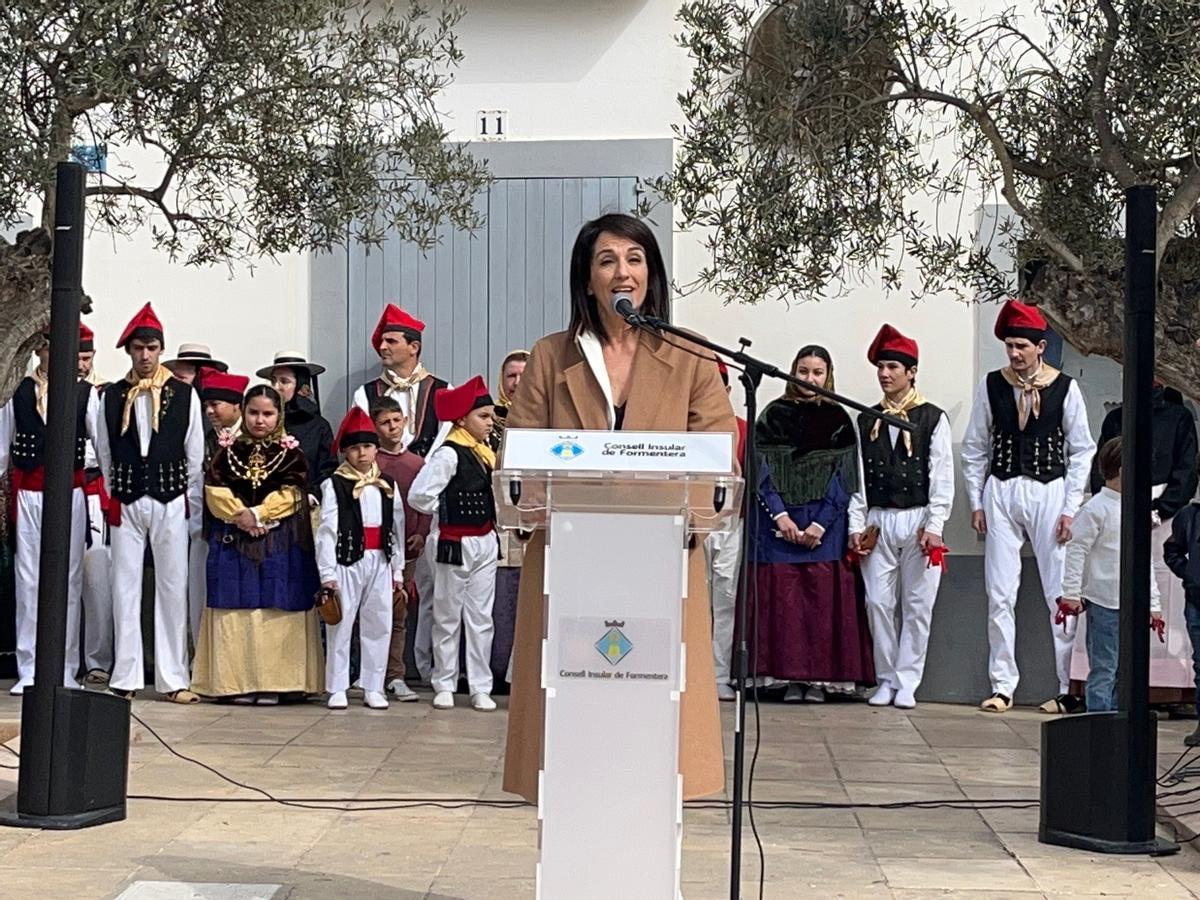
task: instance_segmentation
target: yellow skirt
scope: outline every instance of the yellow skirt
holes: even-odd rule
[[[222,609],[207,607],[203,610],[200,634],[194,661],[192,690],[204,696],[222,697],[256,693],[318,693],[324,690],[324,666],[318,615],[315,611],[293,612],[274,609]]]

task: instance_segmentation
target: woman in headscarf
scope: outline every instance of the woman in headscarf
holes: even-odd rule
[[[318,618],[313,606],[318,581],[307,491],[307,465],[295,438],[284,431],[283,403],[278,391],[260,384],[248,391],[244,401],[241,433],[223,432],[220,447],[205,476],[205,532],[209,548],[207,562],[207,604],[203,612],[195,659],[192,689],[200,695],[263,704],[276,704],[281,696],[298,697],[323,690],[324,673]]]
[[[332,448],[333,432],[330,423],[321,415],[317,377],[326,370],[323,366],[308,362],[303,355],[295,351],[276,352],[274,365],[257,370],[257,377],[268,379],[283,399],[288,433],[298,441],[308,466],[309,478],[308,493],[315,498],[320,496],[319,485],[337,469],[338,462]]]
[[[491,663],[496,686],[504,685],[511,680],[511,658],[516,619],[516,611],[521,568],[524,557],[524,544],[514,531],[503,530],[499,532],[501,544],[501,553],[497,573],[493,612],[494,634]],[[491,439],[493,450],[499,452],[510,406],[530,356],[528,350],[513,350],[506,355],[501,364],[497,381],[497,394]],[[493,689],[493,693],[504,692]]]
[[[850,499],[861,480],[854,423],[840,405],[791,384],[783,397],[768,404],[754,426],[761,461],[760,488],[750,584],[750,629],[757,637],[757,647],[750,650],[752,673],[765,685],[787,683],[784,700],[822,702],[827,691],[853,694],[857,684],[874,684],[872,648],[859,570],[848,561],[847,513]],[[811,344],[798,351],[791,373],[804,382],[833,389],[833,364],[827,349]]]

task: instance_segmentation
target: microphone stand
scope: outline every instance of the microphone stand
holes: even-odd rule
[[[907,432],[915,431],[915,426],[827,389],[804,382],[773,365],[746,353],[751,341],[739,337],[740,349],[736,350],[708,340],[653,316],[645,316],[627,308],[615,310],[635,327],[649,331],[666,332],[724,357],[742,369],[740,379],[745,392],[747,423],[744,469],[745,487],[742,499],[742,538],[738,579],[742,601],[737,604],[736,689],[736,708],[733,758],[734,774],[732,806],[730,900],[740,899],[742,834],[745,785],[745,736],[746,684],[748,677],[747,609],[750,604],[749,565],[748,553],[753,544],[752,526],[758,492],[759,468],[755,435],[757,412],[757,391],[764,376],[769,376],[857,410]],[[753,624],[757,634],[757,607]]]

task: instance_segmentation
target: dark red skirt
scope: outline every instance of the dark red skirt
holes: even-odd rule
[[[840,562],[751,564],[750,582],[751,598],[757,586],[757,613],[753,602],[747,611],[751,634],[757,634],[757,649],[752,641],[749,647],[749,673],[754,676],[766,676],[782,681],[875,683],[872,645],[859,570]]]

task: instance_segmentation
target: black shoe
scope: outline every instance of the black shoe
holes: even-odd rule
[[[1189,747],[1195,747],[1200,746],[1200,722],[1198,722],[1195,730],[1184,738],[1184,744]]]

